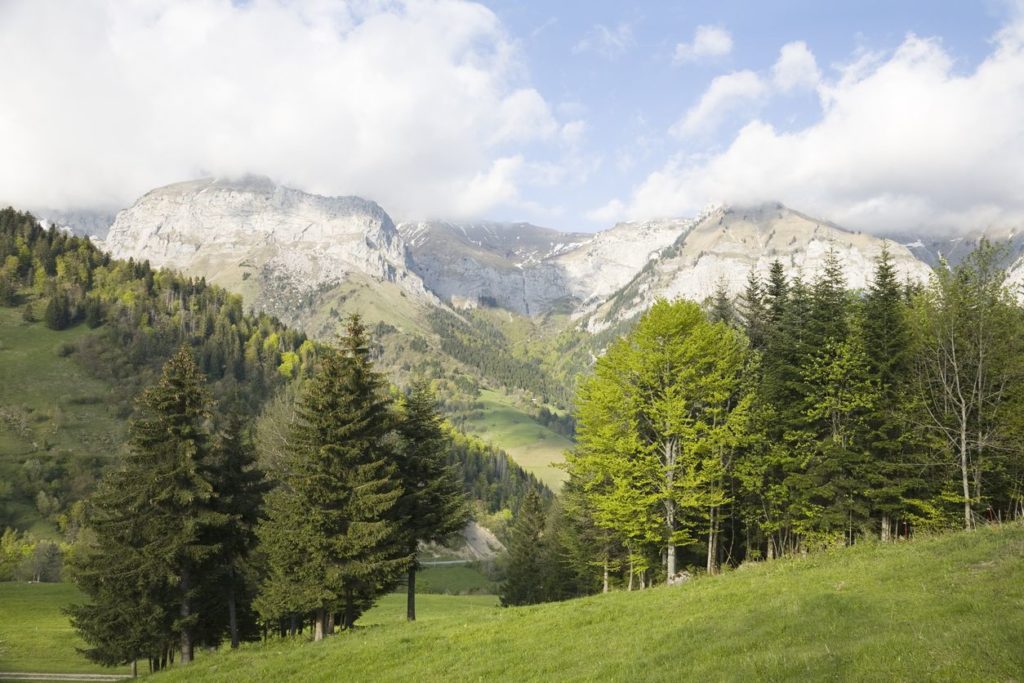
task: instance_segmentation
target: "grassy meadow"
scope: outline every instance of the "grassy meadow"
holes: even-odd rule
[[[465,426],[467,431],[502,448],[522,467],[533,474],[554,490],[559,490],[567,474],[553,465],[564,461],[564,452],[573,445],[569,439],[540,424],[500,392],[491,390],[482,390],[478,400],[483,404],[482,417],[466,421]]]
[[[91,663],[75,650],[84,646],[61,611],[63,607],[85,599],[75,586],[67,583],[57,584],[17,582],[0,582],[0,671],[75,673],[128,673],[128,667],[112,669]],[[493,594],[495,586],[473,566],[446,565],[422,569],[418,577],[417,614],[418,620],[427,622],[439,619],[471,619],[494,610],[498,604],[497,596]],[[406,593],[395,593],[383,596],[375,607],[359,620],[361,626],[397,625],[406,621]]]
[[[75,585],[15,582],[1,582],[0,587],[0,671],[54,672],[59,673],[129,673],[129,667],[112,669],[92,663],[75,650],[84,646],[61,611],[64,606],[84,600]]]
[[[799,681],[822,680],[885,681],[1012,681],[1024,677],[1024,526],[1009,525],[883,546],[869,543],[820,555],[749,565],[716,578],[701,578],[679,587],[662,587],[635,593],[619,592],[560,603],[513,609],[469,608],[427,619],[431,607],[423,601],[424,618],[413,625],[396,620],[317,643],[272,642],[202,657],[187,670],[160,674],[160,681],[300,680],[304,681],[364,680],[387,681],[573,680],[584,681]]]

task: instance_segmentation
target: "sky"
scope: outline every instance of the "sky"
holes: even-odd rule
[[[709,205],[774,201],[857,230],[945,235],[1024,225],[1024,3],[1007,0],[907,0],[712,2],[381,0],[0,0],[0,203],[35,210],[117,210],[156,186],[199,177],[262,174],[292,187],[327,195],[359,195],[379,202],[395,219],[521,220],[566,230],[593,231],[627,220],[694,215]]]

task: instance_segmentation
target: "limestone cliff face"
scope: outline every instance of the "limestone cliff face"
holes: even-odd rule
[[[409,246],[414,269],[422,276],[428,288],[454,307],[497,306],[525,315],[536,316],[555,310],[576,314],[595,308],[609,295],[629,282],[646,263],[693,225],[691,220],[665,220],[622,224],[600,233],[564,233],[527,224],[489,223],[461,224],[438,222],[400,224],[399,229]]]
[[[673,244],[664,250],[624,288],[608,299],[587,323],[594,331],[643,311],[658,298],[685,298],[701,302],[712,295],[720,284],[733,296],[742,293],[751,270],[765,276],[772,262],[779,259],[791,275],[799,274],[806,279],[813,279],[821,269],[828,250],[834,250],[843,267],[848,286],[854,289],[866,288],[872,276],[876,259],[886,241],[876,236],[848,231],[832,224],[812,218],[778,204],[767,204],[754,207],[725,207],[714,210],[701,218]],[[905,246],[895,242],[887,243],[900,277],[915,282],[925,282],[931,269]]]
[[[265,178],[250,177],[239,180],[209,179],[180,183],[153,190],[118,214],[102,245],[116,258],[148,259],[154,266],[169,267],[216,282],[258,298],[263,308],[280,314],[310,294],[330,288],[355,275],[395,283],[416,297],[431,298],[419,277],[408,268],[406,248],[390,217],[378,204],[356,197],[323,197],[280,186]]]
[[[829,248],[837,253],[851,288],[863,288],[870,279],[883,239],[849,231],[776,204],[713,208],[692,219],[670,219],[623,223],[598,233],[565,233],[524,223],[413,222],[396,226],[379,205],[357,197],[322,197],[283,187],[263,178],[252,177],[239,180],[208,179],[176,184],[151,191],[118,215],[102,245],[116,257],[148,259],[153,265],[178,269],[241,292],[255,305],[301,325],[300,308],[312,316],[318,295],[355,279],[372,294],[374,282],[392,284],[409,300],[423,306],[448,305],[457,308],[488,306],[535,318],[554,311],[585,320],[588,328],[596,331],[644,311],[657,297],[705,300],[721,282],[732,296],[741,293],[750,270],[765,273],[776,258],[791,271],[811,280],[818,271]],[[901,276],[916,282],[926,279],[931,267],[904,245],[894,241],[888,244]],[[1015,280],[1024,280],[1024,258],[1010,273]],[[379,306],[385,315],[392,304]]]

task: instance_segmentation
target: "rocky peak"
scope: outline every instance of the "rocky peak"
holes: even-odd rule
[[[155,189],[118,214],[103,244],[114,257],[148,259],[154,266],[174,268],[264,299],[273,290],[276,301],[262,302],[268,310],[281,314],[301,299],[346,280],[352,274],[366,275],[375,280],[395,282],[418,297],[429,297],[420,279],[408,268],[406,248],[390,216],[376,203],[357,197],[324,197],[281,186],[264,177],[250,176],[237,179],[212,178],[190,181]]]

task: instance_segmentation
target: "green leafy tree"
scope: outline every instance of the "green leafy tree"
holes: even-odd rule
[[[596,365],[594,376],[584,383],[578,398],[578,447],[568,457],[570,476],[578,479],[580,487],[592,500],[597,522],[620,534],[634,561],[644,559],[643,547],[654,542],[665,549],[665,571],[670,578],[676,574],[676,546],[694,542],[693,529],[709,525],[710,512],[727,501],[721,483],[723,462],[719,446],[726,441],[724,434],[735,426],[732,419],[748,348],[742,333],[722,323],[711,323],[695,303],[659,301],[645,314],[630,335],[612,345]]]
[[[942,438],[950,452],[955,454],[964,528],[974,528],[978,513],[994,515],[997,507],[1008,507],[1005,512],[1015,510],[1008,496],[988,496],[999,491],[1008,471],[1018,471],[1021,449],[1015,435],[1024,387],[1024,314],[1008,288],[1003,264],[1006,249],[984,242],[955,268],[941,267],[935,271],[931,285],[918,297],[915,320],[917,381],[931,429]]]

